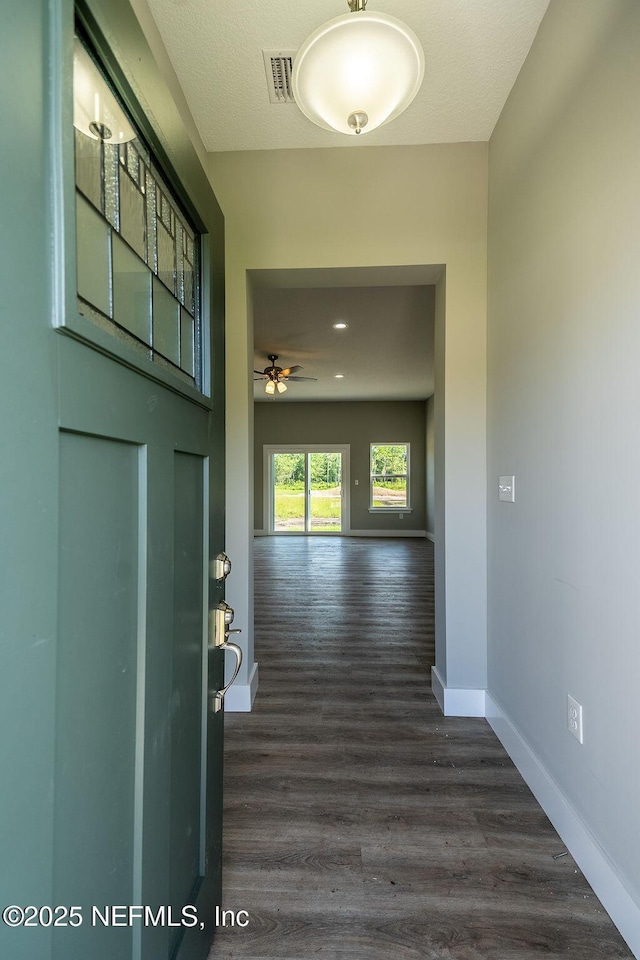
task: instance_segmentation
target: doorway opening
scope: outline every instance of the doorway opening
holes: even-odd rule
[[[264,484],[265,498],[264,507],[268,533],[274,535],[303,534],[341,535],[349,531],[349,446],[324,444],[320,446],[265,445],[263,460],[265,472]]]

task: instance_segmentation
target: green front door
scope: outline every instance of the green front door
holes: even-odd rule
[[[145,219],[145,249],[135,250],[132,152],[120,156],[122,216],[117,221],[79,194],[77,271],[75,238],[74,139],[71,118],[74,11],[68,0],[15,5],[0,38],[3,84],[2,237],[3,433],[1,541],[3,549],[0,726],[3,787],[0,796],[0,907],[13,906],[0,927],[0,956],[49,960],[203,960],[213,935],[221,878],[222,716],[208,710],[209,695],[222,685],[222,652],[208,650],[208,612],[223,596],[223,582],[212,575],[211,561],[223,548],[223,536],[222,217],[187,140],[167,121],[165,135],[137,115],[174,204],[156,230],[174,239],[175,286],[163,272],[161,240],[150,255],[151,222]],[[136,19],[125,0],[94,1],[81,6],[81,24],[102,55],[111,47],[132,61],[109,64],[122,90],[129,80],[156,120],[174,116]],[[185,212],[202,236],[198,310],[189,299],[185,273],[193,256],[179,219]],[[137,327],[139,316],[149,316],[148,350]],[[102,276],[101,240],[108,250]]]

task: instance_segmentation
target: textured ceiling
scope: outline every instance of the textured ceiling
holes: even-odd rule
[[[433,342],[434,286],[405,286],[332,286],[321,288],[290,287],[285,289],[270,286],[254,288],[253,306],[254,322],[254,368],[260,371],[270,364],[267,356],[273,352],[279,356],[278,365],[285,367],[296,364],[303,365],[298,375],[318,378],[316,382],[290,382],[288,392],[273,399],[264,394],[264,381],[254,382],[255,400],[268,402],[360,400],[407,400],[424,399],[433,393]],[[338,321],[349,323],[346,330],[336,331],[331,324]],[[349,271],[345,271],[344,281],[348,281]],[[334,376],[338,373],[345,375],[340,380]]]
[[[408,110],[393,122],[361,138],[347,137],[321,129],[304,117],[294,104],[271,104],[268,98],[262,50],[296,51],[307,36],[322,23],[348,11],[346,0],[243,0],[237,3],[219,0],[147,0],[157,24],[207,151],[223,151],[343,146],[394,145],[488,140],[530,46],[550,0],[369,0],[368,9],[383,12],[405,21],[417,33],[425,51],[426,67],[423,87]]]

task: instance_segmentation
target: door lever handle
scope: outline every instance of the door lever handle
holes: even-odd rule
[[[223,650],[230,650],[234,655],[236,660],[234,672],[227,684],[216,693],[213,699],[213,710],[214,714],[222,710],[225,695],[237,677],[242,663],[242,650],[238,645],[227,640],[218,647]],[[240,633],[239,628],[232,631],[228,631],[228,633]]]
[[[234,610],[222,599],[210,613],[209,630],[210,638],[209,649],[215,649],[230,650],[234,655],[236,660],[234,672],[228,683],[215,693],[210,695],[210,704],[214,714],[222,710],[224,698],[226,693],[237,677],[242,663],[242,649],[228,639],[231,634],[240,634],[241,630],[237,628],[230,629],[234,618]]]
[[[234,617],[234,610],[222,599],[215,608],[210,612],[209,631],[209,642],[210,646],[221,647],[226,643],[228,638],[231,633],[241,633],[240,629],[229,629]]]

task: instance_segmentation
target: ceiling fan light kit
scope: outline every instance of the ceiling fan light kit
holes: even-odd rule
[[[371,131],[395,118],[409,106],[420,88],[424,74],[424,54],[420,43],[414,32],[401,21],[385,14],[365,11],[367,0],[348,0],[350,13],[335,18],[324,24],[308,37],[298,52],[293,65],[292,86],[296,103],[307,117],[321,127],[354,136]]]
[[[252,371],[259,376],[254,378],[257,380],[261,379],[265,380],[265,394],[275,397],[276,393],[283,394],[288,390],[287,381],[314,381],[318,378],[304,377],[293,375],[299,370],[303,368],[299,365],[295,365],[284,369],[275,364],[278,359],[278,355],[269,355],[268,359],[271,361],[271,365],[266,367],[263,371],[257,370]]]

